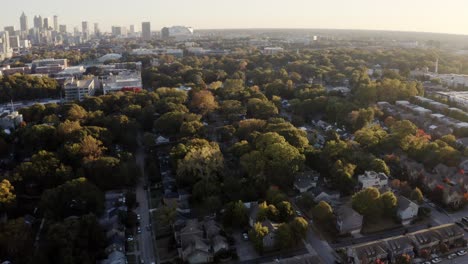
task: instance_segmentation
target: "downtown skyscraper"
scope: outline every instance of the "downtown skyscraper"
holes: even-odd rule
[[[29,28],[28,23],[28,18],[25,14],[24,12],[23,12],[20,18],[20,29],[23,33],[24,32],[28,31]]]

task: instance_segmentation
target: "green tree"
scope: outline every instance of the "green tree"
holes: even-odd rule
[[[291,228],[294,239],[294,241],[300,241],[306,237],[307,231],[309,226],[307,220],[302,217],[297,217],[293,219],[289,224]]]
[[[259,222],[256,222],[253,227],[249,232],[249,236],[253,243],[256,250],[260,252],[263,252],[263,239],[269,232],[268,228],[264,226]]]
[[[94,185],[84,178],[79,178],[67,182],[55,188],[47,190],[42,194],[40,202],[40,207],[47,216],[53,219],[58,219],[67,217],[73,215],[77,216],[86,214],[91,212],[97,214],[101,213],[104,207],[103,201],[104,199],[103,193]]]
[[[287,221],[294,215],[294,211],[292,206],[290,202],[286,201],[283,201],[277,204],[277,208],[279,212],[279,217],[282,222],[286,222]]]
[[[277,247],[283,250],[283,249],[287,249],[291,247],[297,243],[294,239],[295,238],[292,230],[289,224],[285,223],[282,223],[278,228],[276,232],[275,241]]]
[[[417,187],[411,192],[410,199],[418,203],[419,204],[421,204],[423,201],[424,197],[422,191]]]
[[[5,208],[12,204],[15,200],[16,199],[16,195],[14,193],[14,188],[11,184],[8,179],[3,179],[0,183],[0,212],[5,210]]]
[[[332,219],[333,217],[333,210],[331,206],[326,202],[325,201],[321,201],[314,207],[313,212],[314,217],[318,222],[322,222],[323,223],[328,221]]]
[[[373,187],[369,187],[353,195],[352,200],[352,205],[353,209],[364,216],[368,218],[374,218],[380,216],[381,211],[380,202],[380,193],[378,189]]]

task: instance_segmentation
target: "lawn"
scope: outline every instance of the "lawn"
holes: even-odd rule
[[[394,219],[390,217],[380,217],[382,218],[375,219],[372,221],[364,221],[361,232],[363,234],[370,234],[387,230],[389,230],[401,227],[401,224],[397,223],[396,223]]]
[[[135,255],[127,255],[127,260],[128,264],[137,264],[137,259]]]

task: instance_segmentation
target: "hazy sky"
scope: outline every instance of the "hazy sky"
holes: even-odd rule
[[[151,21],[153,30],[159,30],[162,26],[179,25],[191,26],[197,29],[226,28],[326,28],[349,29],[375,29],[436,32],[468,34],[468,0],[311,0],[72,0],[0,0],[0,27],[12,25],[19,29],[19,16],[23,10],[29,18],[29,26],[33,25],[32,18],[37,14],[45,17],[59,15],[59,24],[66,24],[70,32],[74,26],[81,26],[81,21],[86,20],[91,23],[98,22],[102,30],[109,31],[112,25],[128,26],[134,24],[139,31],[142,21]]]

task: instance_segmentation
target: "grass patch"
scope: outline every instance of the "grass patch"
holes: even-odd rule
[[[393,229],[401,227],[402,225],[398,223],[396,223],[394,219],[390,217],[381,217],[379,218],[374,219],[371,221],[367,221],[365,220],[362,227],[361,233],[365,234],[369,234],[384,231]]]
[[[127,260],[128,264],[137,264],[137,259],[135,255],[127,255],[126,258],[127,256]]]

